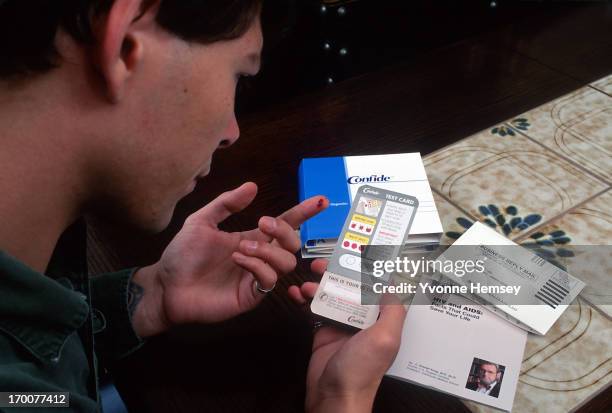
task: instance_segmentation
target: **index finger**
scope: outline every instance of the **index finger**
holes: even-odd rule
[[[310,218],[314,216],[325,209],[329,206],[329,201],[325,196],[319,195],[310,198],[293,207],[282,214],[277,218],[282,219],[290,225],[294,229],[298,229],[300,225]]]

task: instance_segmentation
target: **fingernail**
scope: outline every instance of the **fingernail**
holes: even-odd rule
[[[258,242],[256,241],[248,241],[244,243],[247,250],[251,250],[252,251],[256,250],[258,246]]]
[[[276,229],[277,225],[277,223],[275,219],[270,217],[263,217],[262,219],[262,223],[268,230],[272,231]]]

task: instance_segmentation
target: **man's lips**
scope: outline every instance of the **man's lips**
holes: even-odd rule
[[[205,168],[197,175],[195,179],[198,180],[200,180],[206,177],[210,172],[210,165]]]

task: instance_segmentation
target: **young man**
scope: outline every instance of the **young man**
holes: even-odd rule
[[[209,172],[214,151],[236,142],[240,132],[233,112],[237,79],[258,73],[263,39],[259,22],[260,0],[0,0],[0,161],[2,165],[0,216],[0,331],[0,391],[69,391],[72,411],[98,411],[97,376],[99,365],[138,349],[144,339],[182,323],[223,321],[254,308],[274,286],[279,276],[294,270],[299,242],[294,229],[327,206],[324,197],[309,199],[278,217],[262,217],[256,230],[229,234],[218,229],[216,224],[250,205],[258,188],[251,182],[222,195],[189,217],[158,262],[148,267],[92,277],[69,273],[51,276],[48,266],[55,246],[62,232],[86,212],[150,231],[160,231],[168,225],[175,206]],[[372,328],[352,337],[326,327],[317,332],[309,371],[307,409],[314,411],[369,411],[378,385],[397,351],[404,311],[401,306],[384,307],[380,321]],[[298,304],[313,296],[316,285],[309,283],[289,291]],[[326,263],[318,261],[312,268],[321,274]]]

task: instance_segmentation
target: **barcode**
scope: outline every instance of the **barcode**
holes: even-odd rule
[[[531,260],[532,262],[541,267],[548,262],[543,258],[539,256],[535,255],[534,255]]]
[[[554,309],[568,296],[569,290],[552,280],[547,280],[546,282],[535,295],[536,298],[548,305]]]

